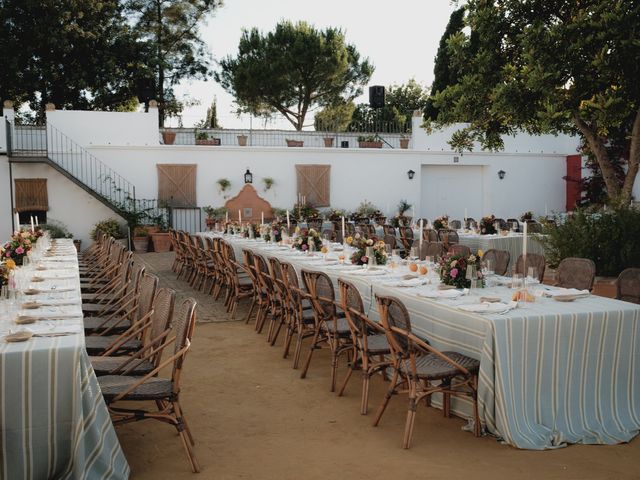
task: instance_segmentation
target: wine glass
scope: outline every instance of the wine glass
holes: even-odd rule
[[[523,288],[524,284],[524,279],[522,274],[518,273],[514,273],[512,277],[512,283],[511,287],[516,290],[520,290]]]
[[[410,259],[416,261],[414,260],[418,260],[420,255],[420,250],[419,246],[415,245],[413,245],[410,250]]]
[[[527,279],[526,279],[528,283],[537,283],[539,282],[537,274],[537,268],[533,266],[529,266],[527,270]]]

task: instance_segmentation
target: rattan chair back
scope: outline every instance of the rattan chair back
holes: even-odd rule
[[[566,288],[573,288],[581,290],[592,290],[596,271],[595,263],[590,259],[573,257],[569,257],[562,260],[558,266],[557,273],[558,286]]]
[[[471,251],[469,247],[465,245],[458,244],[454,244],[449,246],[449,252],[453,255],[460,255],[466,258],[467,258],[471,255]]]
[[[458,230],[462,228],[462,222],[459,220],[453,220],[449,221],[449,227],[452,229]]]
[[[634,303],[640,303],[640,268],[628,268],[623,270],[618,277],[616,284],[616,299]]]
[[[517,258],[514,273],[525,275],[527,275],[529,266],[536,268],[538,279],[542,283],[546,266],[546,261],[544,256],[539,254],[531,253],[527,253],[526,264],[525,266],[524,262],[524,258],[522,254]]]
[[[483,263],[491,262],[491,267],[495,274],[504,276],[507,272],[510,260],[510,252],[505,250],[489,249],[484,254],[482,258]]]

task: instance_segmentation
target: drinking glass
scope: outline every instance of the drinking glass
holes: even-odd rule
[[[523,275],[518,273],[514,273],[512,277],[512,289],[519,290],[523,288],[524,284],[524,282]]]
[[[527,282],[530,283],[538,283],[537,268],[532,266],[529,266],[527,270]]]
[[[411,247],[410,254],[410,258],[413,260],[418,260],[420,255],[420,250],[419,246],[414,245]]]
[[[366,255],[368,259],[368,262],[367,267],[372,267],[377,265],[377,259],[376,259],[373,247],[367,247],[366,250]]]

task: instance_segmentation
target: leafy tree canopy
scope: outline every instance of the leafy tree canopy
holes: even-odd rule
[[[330,28],[319,30],[304,22],[294,24],[284,20],[276,26],[275,30],[264,35],[256,28],[243,32],[236,57],[228,56],[220,62],[220,69],[214,76],[225,90],[234,96],[241,110],[257,115],[266,115],[279,111],[298,131],[303,128],[306,115],[312,107],[331,105],[357,97],[373,73],[373,67],[367,59],[360,60],[360,55],[354,46],[346,43],[344,34],[340,29]]]
[[[451,145],[460,150],[469,149],[475,139],[486,149],[500,149],[504,145],[500,136],[522,130],[532,134],[553,133],[580,133],[597,159],[610,199],[626,202],[630,197],[640,161],[640,81],[640,3],[621,0],[596,0],[588,2],[577,2],[570,0],[468,0],[466,23],[474,34],[477,44],[472,44],[473,37],[462,32],[452,35],[447,42],[451,57],[450,66],[458,76],[459,82],[435,94],[434,104],[438,109],[437,119],[426,126],[441,126],[468,119],[471,124],[452,138]],[[617,181],[615,163],[606,147],[609,137],[614,132],[621,132],[626,141],[627,173],[622,184]]]

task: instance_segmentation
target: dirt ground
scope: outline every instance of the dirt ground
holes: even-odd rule
[[[242,319],[247,310],[240,310],[236,321],[229,321],[222,305],[201,294],[194,294],[186,283],[178,281],[170,270],[171,254],[149,254],[141,256],[161,278],[161,283],[177,289],[182,296],[194,295],[199,301],[199,323],[196,328],[191,351],[186,360],[182,386],[181,402],[196,440],[195,451],[202,468],[200,475],[192,474],[180,440],[173,428],[160,422],[149,421],[117,427],[117,431],[134,479],[336,479],[440,478],[521,479],[640,479],[640,442],[637,438],[629,444],[610,446],[589,446],[575,445],[551,451],[524,451],[503,445],[491,437],[476,438],[462,429],[464,422],[457,418],[445,419],[439,410],[423,407],[418,411],[411,450],[402,450],[401,445],[407,403],[405,396],[393,397],[379,427],[371,427],[373,413],[385,391],[385,385],[381,378],[374,378],[371,387],[369,416],[359,415],[360,378],[354,374],[344,398],[329,391],[330,361],[326,351],[316,351],[307,379],[302,380],[289,359],[283,359],[281,342],[272,347]],[[339,372],[340,380],[345,371],[344,364]]]

